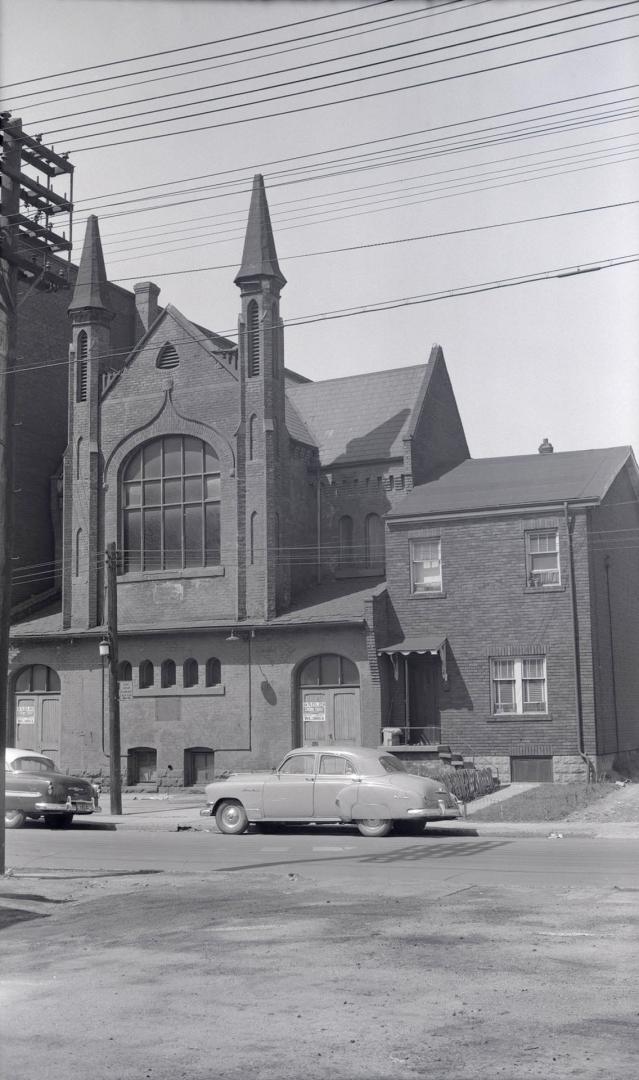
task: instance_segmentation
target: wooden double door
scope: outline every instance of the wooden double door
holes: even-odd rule
[[[16,693],[14,710],[16,738],[15,746],[20,749],[27,749],[42,753],[52,757],[57,762],[60,744],[60,730],[61,714],[59,694],[42,694]]]
[[[360,687],[342,687],[301,688],[301,697],[302,745],[335,743],[358,745],[360,741]]]

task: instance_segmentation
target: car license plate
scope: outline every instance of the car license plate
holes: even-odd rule
[[[91,812],[93,808],[93,804],[89,802],[75,802],[75,808],[76,812]]]

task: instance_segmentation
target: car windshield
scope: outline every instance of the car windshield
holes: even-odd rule
[[[14,759],[12,766],[14,771],[22,771],[32,773],[46,773],[55,771],[55,766],[53,761],[46,757],[28,757]]]
[[[386,772],[405,772],[407,771],[402,761],[391,755],[381,755],[379,761]]]

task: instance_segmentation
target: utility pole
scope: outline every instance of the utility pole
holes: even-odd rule
[[[11,573],[14,482],[12,437],[14,422],[13,400],[17,341],[17,283],[19,277],[29,282],[31,288],[49,291],[67,286],[71,251],[72,185],[73,167],[65,156],[57,154],[23,132],[21,119],[10,120],[11,113],[1,112],[0,117],[2,140],[2,155],[0,163],[2,199],[0,211],[0,584],[0,875],[5,874],[5,777],[4,762],[9,720],[9,642],[11,618]],[[50,216],[64,214],[69,216],[69,236],[52,231],[49,224]],[[58,195],[51,186],[51,180],[62,174],[70,175],[70,197]],[[66,271],[58,259],[55,266],[51,258],[59,251],[67,251],[68,258]],[[25,167],[47,176],[46,186],[26,172]],[[21,203],[30,208],[32,216],[21,213]]]
[[[120,721],[118,671],[117,581],[117,556],[115,543],[109,543],[106,550],[107,572],[107,631],[109,646],[109,667],[108,690],[109,714],[110,788],[110,810],[113,815],[122,815]]]
[[[8,685],[11,578],[13,486],[12,437],[13,409],[13,376],[17,339],[17,269],[11,258],[15,248],[15,230],[10,224],[12,217],[19,209],[19,182],[15,180],[13,174],[20,171],[20,145],[14,131],[6,130],[3,121],[3,149],[1,227],[2,257],[0,261],[0,815],[0,875],[5,874],[5,831],[4,827],[5,781],[4,759],[7,740],[9,689]],[[10,172],[5,171],[5,166],[9,166]]]

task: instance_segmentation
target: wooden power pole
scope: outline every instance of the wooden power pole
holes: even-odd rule
[[[115,543],[109,543],[106,550],[107,572],[107,628],[109,647],[109,667],[108,690],[109,720],[110,788],[110,814],[122,815],[120,721],[118,671],[117,581],[117,556]]]

